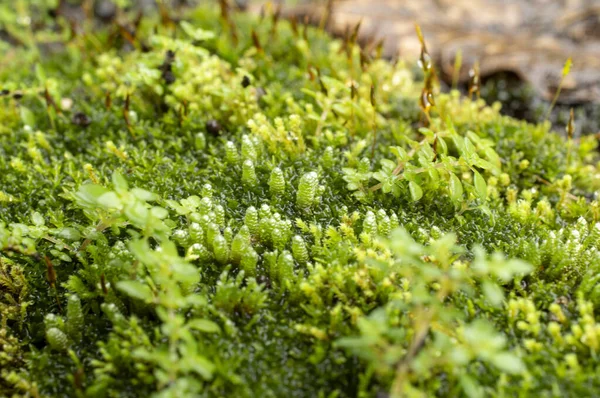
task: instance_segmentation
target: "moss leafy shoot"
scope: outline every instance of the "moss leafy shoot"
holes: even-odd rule
[[[475,70],[470,98],[441,91],[420,30],[423,49],[419,66],[381,60],[376,48],[359,48],[352,34],[335,41],[320,30],[281,20],[276,10],[259,18],[235,13],[226,6],[188,10],[180,22],[163,7],[160,18],[119,11],[113,24],[99,28],[92,19],[71,30],[63,17],[47,18],[52,1],[35,1],[30,7],[0,8],[0,18],[12,44],[0,43],[0,197],[0,396],[161,397],[234,396],[262,397],[589,396],[599,392],[600,290],[600,179],[595,137],[580,134],[573,119],[565,136],[550,131],[550,123],[530,124],[500,115],[500,104],[486,105],[478,96],[479,81]]]

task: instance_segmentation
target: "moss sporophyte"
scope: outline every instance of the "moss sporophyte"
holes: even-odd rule
[[[572,117],[565,137],[550,130],[550,123],[530,124],[501,115],[500,104],[487,105],[478,97],[479,77],[474,67],[469,97],[441,90],[421,32],[421,78],[415,78],[415,65],[382,61],[376,48],[360,49],[351,30],[345,39],[335,41],[321,30],[282,20],[277,9],[266,9],[262,18],[239,14],[224,0],[220,9],[200,8],[177,15],[163,6],[158,16],[145,16],[119,7],[114,24],[98,28],[97,21],[86,19],[71,30],[65,16],[48,12],[57,2],[38,0],[0,8],[0,20],[11,45],[1,40],[0,90],[0,396],[163,397],[233,396],[290,397],[453,396],[595,396],[600,390],[598,373],[600,284],[600,179],[596,138],[578,134]]]

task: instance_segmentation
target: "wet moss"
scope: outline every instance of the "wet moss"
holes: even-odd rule
[[[596,142],[591,138],[562,136],[551,131],[549,123],[532,124],[501,115],[498,106],[439,90],[432,75],[416,81],[410,65],[388,63],[312,28],[293,26],[274,17],[260,19],[216,9],[187,10],[184,23],[174,14],[141,18],[134,35],[121,27],[136,25],[136,14],[123,12],[119,24],[62,38],[58,54],[40,54],[35,43],[50,33],[40,28],[29,44],[9,48],[7,67],[0,69],[1,88],[15,94],[0,96],[0,394],[10,396],[348,396],[574,394],[595,390],[600,331],[594,312],[600,304],[598,284],[600,236]],[[49,32],[61,32],[61,19],[46,21]],[[15,24],[13,33],[27,31]]]

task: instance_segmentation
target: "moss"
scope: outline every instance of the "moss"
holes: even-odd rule
[[[296,27],[268,16],[261,19],[202,9],[187,11],[185,23],[145,16],[132,37],[114,26],[93,30],[87,21],[80,35],[60,37],[60,52],[41,56],[35,43],[61,31],[61,19],[45,21],[47,27],[25,32],[17,23],[9,29],[33,40],[8,48],[9,63],[0,72],[4,94],[0,100],[0,396],[300,396],[561,395],[593,395],[597,385],[600,326],[594,313],[599,305],[600,239],[596,142],[591,138],[571,139],[551,132],[549,123],[531,124],[501,115],[499,108],[427,86],[428,117],[418,110],[423,84],[402,61],[393,65],[312,28]],[[122,12],[124,27],[136,17]]]

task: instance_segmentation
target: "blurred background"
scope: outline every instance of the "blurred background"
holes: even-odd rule
[[[415,22],[421,26],[429,51],[441,74],[443,90],[455,87],[464,91],[468,85],[470,68],[478,61],[482,82],[481,95],[487,102],[501,101],[504,114],[531,121],[542,121],[558,88],[566,60],[571,57],[573,65],[563,82],[560,95],[550,117],[551,121],[560,131],[568,121],[570,108],[575,107],[578,133],[600,135],[600,0],[284,0],[276,1],[254,0],[0,0],[0,48],[19,45],[19,39],[10,24],[29,24],[33,29],[46,18],[64,17],[76,32],[78,23],[92,17],[99,24],[113,24],[124,10],[146,13],[169,12],[184,20],[186,9],[200,5],[218,5],[223,1],[234,12],[264,13],[279,9],[283,17],[320,26],[339,37],[347,36],[360,22],[359,41],[365,47],[381,45],[383,55],[391,60],[402,59],[412,63],[419,56],[420,46],[415,31]]]

